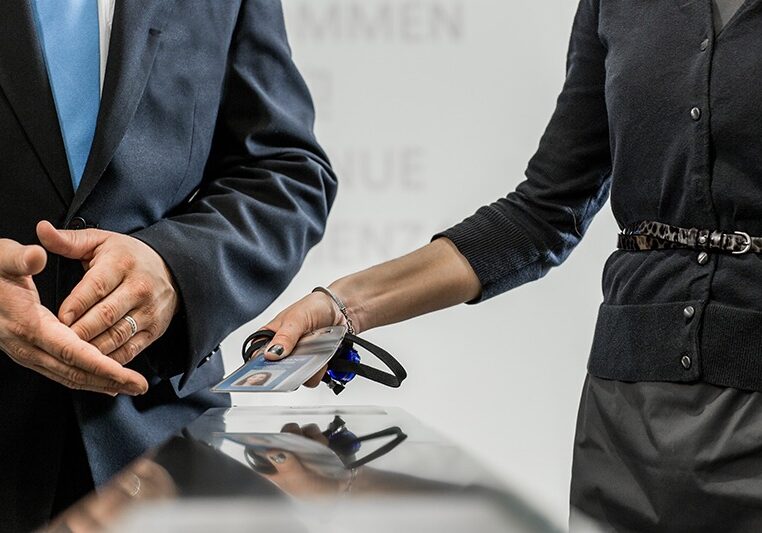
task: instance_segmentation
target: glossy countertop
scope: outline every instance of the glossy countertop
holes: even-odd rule
[[[161,446],[140,457],[100,489],[67,511],[51,525],[50,531],[183,532],[207,531],[328,532],[360,531],[364,533],[554,531],[548,522],[506,487],[489,470],[447,439],[401,409],[379,407],[307,408],[237,407],[211,410]]]

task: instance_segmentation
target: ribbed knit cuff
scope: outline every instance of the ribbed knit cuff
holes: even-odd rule
[[[432,240],[445,237],[452,241],[461,254],[467,259],[482,284],[482,295],[469,304],[480,302],[536,279],[542,276],[541,256],[536,247],[528,238],[525,231],[509,219],[502,210],[493,204],[479,209],[475,214],[449,229],[435,235]]]

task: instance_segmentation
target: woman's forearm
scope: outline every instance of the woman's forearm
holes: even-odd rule
[[[480,282],[466,259],[448,239],[440,238],[412,253],[337,280],[329,286],[344,302],[357,330],[364,331],[372,328],[394,323],[475,299],[481,292]]]

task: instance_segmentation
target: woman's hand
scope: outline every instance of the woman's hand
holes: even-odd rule
[[[325,327],[344,324],[344,318],[333,301],[323,293],[316,292],[308,295],[290,306],[280,313],[269,323],[262,328],[276,333],[265,352],[265,356],[268,360],[275,361],[282,359],[289,355],[301,337],[318,329]],[[304,385],[313,389],[319,384],[326,370],[325,366],[320,372],[308,380]]]

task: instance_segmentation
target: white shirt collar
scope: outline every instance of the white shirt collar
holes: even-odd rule
[[[116,0],[98,0],[99,23],[100,37],[100,85],[102,93],[108,56],[114,11]]]

